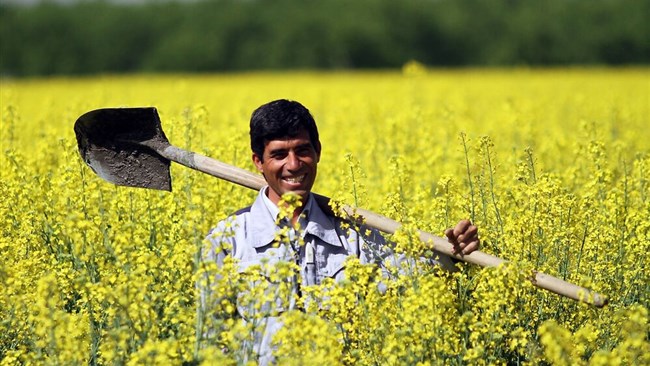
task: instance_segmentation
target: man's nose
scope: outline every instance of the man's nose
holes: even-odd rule
[[[296,170],[300,168],[301,164],[301,162],[298,156],[293,152],[289,152],[287,156],[287,161],[286,165],[287,169],[292,170]]]

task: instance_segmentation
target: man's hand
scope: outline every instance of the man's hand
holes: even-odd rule
[[[447,236],[448,240],[454,247],[454,254],[466,255],[478,249],[480,244],[480,240],[478,236],[478,228],[468,220],[461,220],[454,228],[450,228],[445,231],[445,235]]]

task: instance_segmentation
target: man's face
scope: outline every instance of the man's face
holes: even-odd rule
[[[320,154],[315,149],[310,140],[307,130],[302,129],[297,136],[266,141],[262,158],[253,152],[253,161],[258,169],[264,176],[269,186],[268,195],[271,201],[277,204],[284,193],[293,192],[306,199],[315,181]]]

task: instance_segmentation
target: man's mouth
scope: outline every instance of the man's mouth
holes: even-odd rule
[[[304,179],[306,176],[306,174],[304,174],[299,176],[293,177],[283,177],[282,180],[292,184],[297,184],[302,183]]]

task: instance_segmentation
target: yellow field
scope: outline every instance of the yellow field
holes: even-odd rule
[[[251,203],[256,193],[176,165],[172,166],[173,193],[115,186],[96,177],[79,157],[72,125],[78,116],[97,107],[156,106],[171,143],[253,171],[247,129],[250,114],[258,105],[277,98],[297,99],[310,109],[319,126],[323,150],[315,191],[380,213],[437,234],[460,218],[470,218],[481,228],[482,250],[511,261],[509,266],[487,269],[465,265],[454,275],[442,274],[431,268],[410,268],[404,276],[386,279],[387,293],[376,292],[377,271],[349,262],[347,283],[308,290],[308,297],[325,298],[320,308],[312,303],[304,312],[284,312],[285,327],[278,335],[278,361],[283,364],[514,364],[605,365],[650,364],[648,316],[650,273],[646,268],[650,246],[650,86],[648,69],[455,71],[427,71],[412,64],[401,73],[268,74],[147,76],[127,76],[68,79],[1,81],[0,225],[0,364],[158,364],[241,363],[255,352],[246,348],[252,329],[233,319],[235,293],[246,281],[235,273],[221,285],[215,323],[196,311],[195,281],[199,273],[216,269],[199,265],[198,252],[209,229],[228,214]],[[611,303],[601,310],[533,287],[527,280],[533,268],[608,295]],[[420,245],[405,230],[392,238],[400,249],[411,252]],[[208,327],[214,336],[201,339]]]

